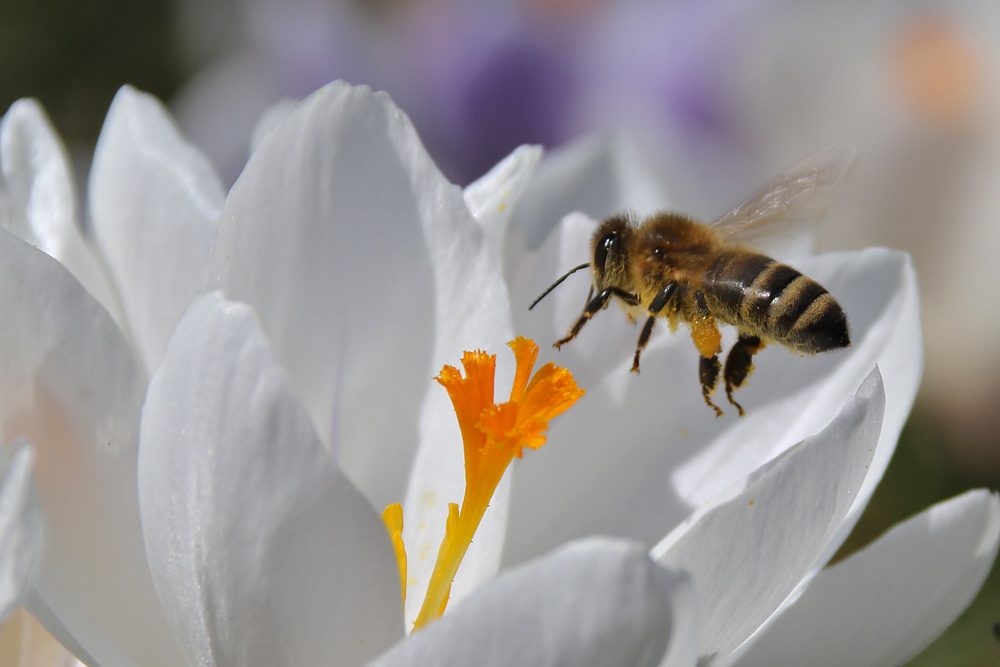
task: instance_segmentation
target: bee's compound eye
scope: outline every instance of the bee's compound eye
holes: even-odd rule
[[[612,231],[602,236],[596,245],[594,252],[594,264],[596,269],[603,272],[606,267],[607,256],[610,252],[614,252],[619,240],[617,231]]]

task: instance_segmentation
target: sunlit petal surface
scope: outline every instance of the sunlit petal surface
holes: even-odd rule
[[[487,173],[464,189],[463,196],[470,211],[486,232],[486,242],[493,251],[493,259],[499,265],[502,260],[503,248],[509,222],[514,212],[523,206],[522,194],[534,174],[538,163],[542,156],[542,149],[537,146],[521,146]]]
[[[0,122],[0,224],[25,241],[36,246],[63,264],[113,316],[120,325],[124,323],[117,292],[93,247],[83,237],[76,203],[77,195],[68,155],[44,111],[35,100],[26,99],[15,102]]]
[[[503,574],[480,591],[473,594],[438,621],[414,634],[372,664],[380,667],[414,665],[580,665],[602,667],[609,665],[692,666],[696,663],[696,603],[686,576],[658,567],[639,545],[603,539],[593,539],[570,545],[532,563]]]
[[[160,371],[154,376],[143,412],[139,473],[143,527],[157,590],[188,664],[320,664],[335,656],[338,664],[362,664],[403,635],[397,569],[390,540],[378,515],[331,461],[281,370],[274,362],[250,309],[210,293],[192,303],[173,334]]]
[[[874,457],[880,431],[885,399],[878,371],[869,377],[828,428],[793,447],[752,474],[736,496],[697,512],[651,551],[659,563],[691,573],[701,612],[701,653],[709,665],[726,659],[779,608],[802,581],[811,578],[835,552],[842,524],[863,485]]]
[[[1000,540],[1000,502],[996,495],[979,489],[937,505],[895,527],[868,547],[822,572],[803,593],[775,622],[739,661],[740,665],[772,665],[787,664],[880,666],[905,663],[949,625],[969,605],[995,561]]]
[[[95,152],[88,192],[93,232],[117,284],[138,355],[148,374],[156,369],[171,330],[185,306],[201,288],[205,265],[215,234],[216,224],[225,194],[208,160],[181,136],[159,101],[130,87],[123,87],[112,103]]]

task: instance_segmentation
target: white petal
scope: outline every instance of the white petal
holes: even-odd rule
[[[275,353],[307,408],[323,442],[332,447],[345,470],[377,506],[398,500],[402,493],[417,442],[414,426],[431,379],[440,369],[437,358],[457,362],[463,349],[498,346],[510,330],[485,339],[487,327],[504,322],[506,297],[502,283],[484,272],[486,246],[458,188],[447,183],[423,150],[407,118],[382,94],[336,82],[312,95],[271,130],[258,147],[227,200],[206,281],[254,307]],[[479,312],[497,313],[484,322]]]
[[[34,454],[30,446],[22,443],[18,445],[0,447],[0,623],[18,605],[27,586],[38,555],[42,530],[42,516],[32,482]]]
[[[0,124],[0,224],[27,242],[36,246],[62,263],[109,311],[118,323],[122,322],[118,296],[100,260],[81,234],[77,215],[74,182],[68,157],[62,144],[41,106],[35,100],[23,99],[12,105]]]
[[[787,664],[879,666],[903,664],[951,624],[979,590],[995,560],[1000,536],[1000,504],[996,495],[978,489],[935,506],[896,527],[869,546],[844,561],[820,572],[801,597],[788,608],[738,662],[742,665],[774,665]]]
[[[494,261],[499,265],[503,261],[504,241],[509,221],[523,190],[529,182],[542,155],[542,148],[538,146],[521,146],[494,167],[489,172],[466,187],[463,192],[464,199],[470,211],[486,232],[486,240],[491,249]]]
[[[42,624],[22,607],[17,609],[9,616],[0,630],[0,654],[5,658],[4,665],[11,667],[86,667],[86,663],[80,661],[64,646],[59,643],[42,625]]]
[[[920,378],[921,350],[917,281],[906,255],[879,249],[811,258],[799,267],[822,282],[843,303],[851,323],[852,348],[806,358],[772,345],[755,357],[755,371],[736,397],[747,410],[746,418],[736,418],[734,409],[718,420],[702,402],[697,376],[697,355],[686,329],[656,335],[643,355],[640,375],[628,372],[637,331],[612,309],[595,317],[578,338],[558,352],[555,359],[566,362],[588,393],[550,429],[550,442],[529,465],[521,466],[515,479],[505,563],[518,562],[566,540],[600,531],[653,544],[689,515],[798,441],[826,427],[877,362],[886,380],[886,415],[875,459],[856,503],[845,520],[841,539],[855,522],[888,463]],[[594,354],[596,368],[587,368],[588,359],[569,350],[574,344],[588,345],[586,335],[624,351]],[[607,488],[629,488],[629,494],[596,494],[589,491],[597,484]],[[585,291],[571,294],[578,310]],[[552,318],[551,311],[542,311],[541,318]]]
[[[249,155],[253,153],[267,134],[272,129],[284,118],[293,111],[300,101],[292,98],[285,98],[269,106],[259,117],[251,135],[250,148]]]
[[[701,613],[701,654],[707,665],[725,659],[780,607],[802,581],[814,575],[830,557],[840,542],[832,543],[864,482],[875,453],[883,417],[884,397],[880,375],[875,370],[827,429],[803,441],[754,473],[739,493],[725,501],[698,512],[652,550],[655,559],[664,566],[684,569],[691,574]]]
[[[29,588],[26,592],[22,605],[26,611],[30,609],[30,616],[41,624],[45,633],[49,635],[60,645],[74,657],[86,665],[94,665],[99,663],[91,657],[83,647],[63,624],[59,618],[33,588]]]
[[[212,163],[217,166],[224,182],[228,184],[234,181],[246,164],[250,138],[261,115],[281,92],[273,86],[259,59],[242,51],[223,55],[193,74],[171,99],[171,108],[186,136],[211,158]],[[223,19],[235,24],[230,14]]]
[[[0,153],[2,164],[4,193],[7,203],[16,214],[8,224],[9,230],[59,260],[68,233],[80,234],[76,228],[76,209],[72,176],[68,158],[61,143],[39,103],[32,99],[22,99],[12,105],[0,124]]]
[[[446,392],[431,381],[445,363],[457,364],[463,350],[486,349],[501,355],[498,386],[511,382],[513,363],[502,355],[511,330],[506,289],[479,227],[465,205],[461,190],[447,182],[424,151],[410,122],[384,94],[336,83],[314,93],[269,132],[258,147],[227,200],[206,281],[256,309],[275,354],[312,417],[322,441],[331,447],[341,467],[376,507],[399,501],[414,469],[407,493],[405,532],[408,548],[422,550],[412,531],[422,524],[432,527],[427,539],[435,553],[443,530],[447,502],[460,500],[464,486],[460,434]],[[505,510],[502,491],[466,559],[471,568],[484,560],[477,554],[492,553],[488,573],[495,571]],[[423,577],[419,564],[411,570],[411,581]],[[414,461],[418,441],[424,444],[420,461]]]
[[[565,547],[533,563],[505,573],[455,607],[430,626],[415,633],[371,665],[381,667],[409,665],[479,665],[484,667],[515,665],[564,665],[604,667],[610,665],[695,665],[696,655],[695,601],[686,576],[657,567],[638,545],[595,538]]]
[[[126,85],[114,98],[97,145],[89,186],[90,206],[94,235],[115,278],[138,353],[148,373],[157,366],[173,326],[185,306],[202,287],[204,270],[225,196],[218,179],[207,159],[181,137],[171,118],[157,100]]]
[[[248,665],[321,664],[335,656],[338,664],[362,664],[403,636],[398,570],[393,550],[381,519],[332,462],[274,360],[249,308],[211,293],[198,298],[182,316],[151,385],[143,412],[139,465],[141,514],[155,585],[188,664]]]
[[[42,602],[99,664],[170,664],[173,644],[150,580],[140,528],[136,484],[136,455],[139,415],[147,384],[120,332],[104,310],[58,262],[0,229],[0,307],[5,323],[0,329],[0,407],[4,440],[22,437],[33,444],[36,453],[35,478],[46,521],[46,547],[33,585]]]
[[[665,193],[660,176],[641,159],[632,141],[623,135],[607,137],[587,137],[549,152],[540,166],[537,174],[528,184],[511,222],[514,244],[508,247],[508,254],[518,255],[524,250],[537,248],[564,216],[575,211],[580,211],[595,219],[600,219],[625,209],[647,213],[668,208],[671,202]]]

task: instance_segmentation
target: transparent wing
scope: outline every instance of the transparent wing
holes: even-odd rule
[[[845,176],[854,160],[856,152],[854,148],[837,145],[830,145],[808,157],[772,181],[745,201],[714,222],[712,226],[726,238],[740,240],[755,238],[802,220],[814,219],[822,215],[839,190]]]

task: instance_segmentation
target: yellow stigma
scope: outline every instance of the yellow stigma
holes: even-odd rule
[[[383,521],[389,533],[397,560],[401,585],[401,596],[405,606],[407,569],[407,559],[402,538],[403,520],[403,512],[400,503],[393,503],[386,507],[382,515]]]
[[[416,629],[440,616],[445,609],[452,582],[500,480],[514,457],[521,457],[525,447],[536,449],[544,444],[549,421],[566,410],[584,394],[568,370],[548,363],[531,376],[539,348],[533,341],[520,337],[509,343],[516,358],[515,376],[509,401],[499,404],[494,403],[495,356],[481,351],[464,353],[462,361],[465,376],[455,367],[445,366],[436,379],[447,391],[455,409],[463,440],[465,463],[466,487],[461,509],[450,503],[445,536],[441,544],[425,597],[414,625]],[[405,582],[405,557],[400,542],[397,548],[401,577]],[[396,534],[387,517],[386,521],[396,545]]]

